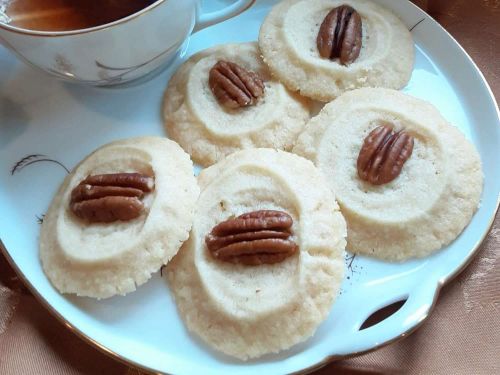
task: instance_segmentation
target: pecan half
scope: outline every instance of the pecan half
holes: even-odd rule
[[[321,56],[332,60],[338,57],[342,65],[347,65],[355,61],[359,56],[362,44],[362,21],[361,17],[357,11],[348,5],[342,5],[330,11],[321,24],[317,38],[317,47]]]
[[[225,221],[215,226],[210,234],[204,238],[208,249],[215,258],[223,261],[248,265],[257,265],[279,263],[296,252],[298,248],[295,242],[290,239],[293,220],[290,215],[282,211],[262,210],[248,213]]]
[[[369,182],[375,185],[380,185],[388,183],[392,181],[399,176],[404,164],[410,157],[412,153],[414,144],[414,138],[403,130],[396,133],[389,125],[381,125],[373,130],[365,139],[359,154],[357,162],[358,175],[361,179]]]
[[[127,187],[139,189],[145,192],[150,192],[154,187],[154,181],[152,177],[147,176],[137,173],[119,173],[115,174],[108,174],[89,176],[81,183],[86,184],[97,186],[110,186]]]
[[[120,220],[127,221],[139,217],[144,207],[141,200],[146,192],[151,192],[154,188],[154,181],[152,177],[147,176],[137,173],[118,173],[116,174],[108,174],[89,176],[82,181],[72,190],[70,204],[71,211],[77,216],[90,222],[103,222],[107,223]]]
[[[217,62],[211,69],[209,73],[209,87],[220,104],[228,108],[234,109],[247,106],[254,105],[259,97],[263,96],[265,87],[262,79],[256,72],[249,71],[234,63],[222,60]]]

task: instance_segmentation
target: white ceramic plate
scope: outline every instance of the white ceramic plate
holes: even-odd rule
[[[468,227],[454,243],[431,257],[399,264],[390,264],[346,254],[347,271],[341,294],[328,318],[319,328],[313,338],[281,354],[246,363],[241,363],[214,352],[187,332],[178,314],[166,281],[157,273],[152,280],[130,295],[102,301],[60,295],[43,275],[38,256],[39,222],[66,173],[96,147],[116,139],[147,134],[164,135],[159,109],[162,95],[174,67],[145,83],[127,88],[103,89],[79,87],[59,82],[20,63],[5,50],[0,50],[0,233],[6,256],[45,305],[79,335],[115,356],[145,369],[171,373],[222,373],[241,374],[288,373],[316,367],[330,359],[370,350],[404,336],[419,326],[431,311],[441,286],[457,274],[471,259],[488,230],[497,209],[500,186],[500,130],[498,109],[491,92],[478,69],[458,44],[438,24],[409,2],[397,0],[377,0],[396,12],[413,32],[417,51],[415,68],[411,81],[404,91],[431,102],[476,145],[481,155],[485,173],[485,183],[481,206]],[[197,51],[219,43],[256,40],[261,23],[275,1],[262,0],[243,15],[194,35],[182,60]],[[360,330],[362,323],[378,309],[400,300],[407,301],[396,313],[372,327]]]

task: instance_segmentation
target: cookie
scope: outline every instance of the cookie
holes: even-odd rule
[[[131,292],[146,281],[175,255],[182,244],[188,237],[199,191],[189,156],[173,141],[158,137],[142,137],[113,142],[98,149],[81,162],[66,178],[53,200],[43,222],[40,237],[40,257],[44,272],[55,287],[61,292],[99,298],[106,298]]]
[[[311,160],[325,175],[329,185],[334,190],[340,206],[348,224],[348,249],[353,252],[393,261],[400,261],[415,257],[424,257],[452,242],[469,223],[479,204],[483,183],[483,176],[480,158],[475,148],[458,129],[448,123],[433,105],[397,91],[386,89],[365,88],[346,93],[333,102],[326,105],[319,115],[311,120],[292,151]]]
[[[336,297],[344,273],[343,252],[345,245],[346,226],[333,195],[319,172],[310,161],[286,152],[268,149],[242,150],[201,172],[198,182],[202,191],[200,196],[190,237],[167,268],[170,285],[180,313],[188,328],[217,350],[243,360],[281,351],[307,339],[327,316]]]
[[[243,149],[262,147],[290,150],[298,135],[310,118],[308,101],[290,92],[280,83],[271,77],[266,66],[261,59],[257,43],[243,43],[220,45],[197,53],[184,63],[171,79],[164,97],[164,120],[166,129],[170,138],[178,142],[192,157],[194,161],[204,166],[210,165],[220,160],[230,153]],[[218,62],[234,64],[232,70],[227,66],[218,69]],[[242,81],[235,75],[242,72],[244,76]],[[224,87],[223,83],[229,83],[230,87]],[[246,87],[255,88],[253,92]],[[238,70],[234,72],[235,64]]]
[[[364,0],[285,0],[275,6],[265,20],[260,30],[259,43],[264,59],[273,74],[291,90],[298,91],[303,95],[324,102],[331,101],[346,91],[364,87],[381,87],[397,89],[404,87],[410,79],[414,61],[414,47],[411,34],[399,18],[387,9],[373,2]],[[336,26],[352,31],[337,33]],[[341,24],[335,20],[349,20],[350,24]],[[341,17],[331,13],[336,7],[338,13]],[[358,29],[357,39],[351,34]],[[356,13],[348,9],[349,5]]]

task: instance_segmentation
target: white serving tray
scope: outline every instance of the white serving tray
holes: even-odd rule
[[[181,374],[194,373],[201,374],[272,374],[311,370],[330,360],[370,350],[408,335],[426,319],[435,304],[440,288],[469,263],[491,226],[498,204],[500,185],[500,125],[498,108],[492,93],[479,70],[455,40],[425,13],[406,0],[377,0],[395,11],[412,31],[416,44],[416,63],[411,81],[404,91],[431,102],[477,146],[482,158],[485,175],[485,184],[480,208],[471,223],[456,241],[433,256],[400,264],[390,264],[346,253],[347,270],[341,293],[330,315],[310,340],[283,353],[244,363],[214,352],[187,331],[179,316],[165,280],[158,272],[152,280],[130,295],[102,301],[61,295],[51,285],[42,271],[38,256],[39,221],[67,172],[95,148],[115,139],[143,135],[164,135],[160,111],[161,99],[169,78],[180,62],[195,52],[219,43],[256,40],[261,23],[276,0],[261,0],[239,17],[196,33],[191,39],[189,46],[176,65],[144,83],[113,89],[86,88],[59,82],[19,62],[6,50],[0,49],[0,236],[4,246],[3,252],[28,286],[47,308],[77,334],[111,355],[142,368],[157,372]],[[372,327],[360,330],[362,324],[373,312],[402,299],[407,301],[396,313]]]

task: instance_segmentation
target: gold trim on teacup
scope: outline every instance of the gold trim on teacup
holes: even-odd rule
[[[181,48],[184,43],[176,44],[156,55],[147,61],[131,67],[123,68],[115,68],[107,66],[95,59],[95,63],[97,67],[101,68],[101,71],[108,70],[119,70],[122,72],[115,76],[111,76],[97,80],[84,80],[68,70],[72,70],[72,64],[62,55],[58,54],[55,59],[55,67],[61,70],[66,70],[65,74],[53,68],[48,68],[42,67],[33,63],[23,55],[6,40],[0,36],[0,41],[19,57],[23,62],[37,70],[53,75],[62,80],[69,82],[74,82],[98,86],[121,84],[130,82],[127,80],[123,81],[124,76],[137,70],[160,58],[166,54]],[[65,69],[60,65],[67,65]],[[131,80],[132,81],[142,77],[138,77]],[[67,69],[69,66],[71,69]]]
[[[0,28],[14,33],[38,37],[59,37],[84,34],[103,30],[126,23],[137,18],[154,9],[168,0],[157,0],[157,1],[145,8],[144,8],[137,12],[125,17],[112,22],[90,28],[81,29],[65,31],[40,31],[21,28],[0,22]]]

